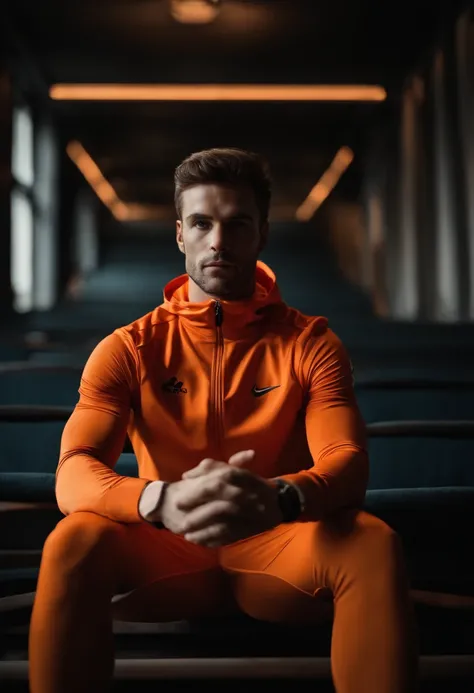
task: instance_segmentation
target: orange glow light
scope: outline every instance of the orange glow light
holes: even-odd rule
[[[70,101],[82,100],[91,101],[289,101],[333,101],[367,101],[380,102],[385,100],[387,95],[383,87],[376,85],[241,85],[222,84],[170,85],[108,84],[56,84],[51,86],[49,93],[51,99]]]
[[[66,149],[67,153],[84,177],[94,191],[97,196],[111,212],[115,219],[119,221],[134,221],[156,219],[161,217],[160,209],[150,206],[135,204],[126,204],[120,199],[111,185],[105,178],[97,165],[84,148],[79,142],[75,141],[69,143]]]
[[[323,175],[310,192],[308,196],[298,208],[296,212],[296,219],[299,221],[309,221],[319,207],[329,195],[337,184],[342,175],[351,163],[354,157],[353,151],[346,147],[342,147],[337,153],[330,165]]]
[[[218,3],[213,3],[206,0],[171,0],[171,14],[174,19],[182,23],[195,24],[204,24],[212,22],[216,18],[219,13],[219,7]]]

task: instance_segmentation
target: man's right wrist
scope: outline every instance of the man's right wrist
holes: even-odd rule
[[[144,489],[140,498],[138,508],[140,516],[146,521],[152,523],[159,523],[162,521],[161,514],[161,510],[163,503],[164,497],[168,483],[159,480],[150,482]]]

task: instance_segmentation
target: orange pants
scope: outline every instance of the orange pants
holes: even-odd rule
[[[331,659],[334,683],[337,693],[407,693],[415,689],[417,655],[407,581],[399,538],[384,522],[364,512],[344,514],[330,521],[284,525],[218,550],[198,547],[167,531],[143,524],[122,524],[88,512],[75,512],[61,521],[45,542],[30,630],[30,693],[96,693],[107,690],[113,671],[112,617],[144,621],[167,621],[219,613],[235,604],[253,618],[282,622],[317,622],[328,613],[328,604],[334,617]]]

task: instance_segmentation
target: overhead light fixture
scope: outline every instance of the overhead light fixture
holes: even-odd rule
[[[258,102],[273,101],[311,102],[324,101],[330,102],[343,101],[355,101],[380,102],[386,100],[387,94],[383,87],[376,85],[313,85],[201,84],[189,85],[181,84],[56,84],[51,86],[49,94],[53,100],[75,101],[79,100],[94,101],[254,101]]]
[[[174,19],[179,22],[189,24],[208,24],[215,20],[219,13],[221,4],[221,0],[170,0],[171,8],[171,14]]]
[[[68,155],[77,167],[91,187],[97,196],[110,211],[116,220],[121,221],[139,221],[144,220],[157,219],[162,217],[161,208],[150,206],[131,203],[124,203],[118,196],[111,184],[106,180],[98,166],[85,149],[78,141],[72,141],[67,146],[66,150]]]
[[[329,195],[337,184],[342,175],[351,163],[354,157],[352,150],[347,147],[342,147],[337,153],[330,165],[311,191],[308,196],[298,208],[296,212],[296,220],[305,222],[309,221],[319,207]]]

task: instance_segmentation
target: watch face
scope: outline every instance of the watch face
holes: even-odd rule
[[[291,522],[296,520],[301,513],[301,504],[298,492],[292,485],[284,482],[279,482],[279,504],[283,516],[284,522]]]

